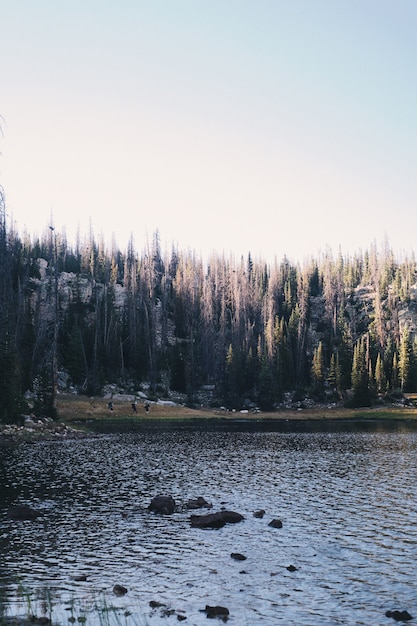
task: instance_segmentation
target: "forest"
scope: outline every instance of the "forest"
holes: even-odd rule
[[[204,261],[191,250],[162,251],[158,231],[138,252],[132,241],[123,252],[113,243],[110,250],[91,230],[71,244],[63,233],[48,225],[41,237],[22,236],[7,223],[4,193],[0,193],[0,226],[0,421],[16,423],[27,409],[26,399],[30,393],[35,414],[57,418],[56,399],[62,379],[75,392],[100,396],[105,384],[113,383],[134,391],[145,385],[148,393],[167,398],[173,391],[182,394],[188,407],[196,404],[202,389],[209,391],[211,405],[235,409],[273,410],[289,399],[358,406],[369,406],[417,388],[417,311],[416,262],[413,254],[398,259],[387,243],[347,256],[327,250],[319,257],[295,263],[284,257],[269,264],[249,254],[244,258],[216,254]]]

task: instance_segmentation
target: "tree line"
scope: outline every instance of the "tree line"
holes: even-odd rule
[[[35,413],[55,417],[58,376],[64,371],[77,391],[98,396],[107,382],[139,389],[145,381],[156,396],[172,390],[185,395],[187,403],[192,407],[203,385],[213,390],[213,402],[237,409],[253,405],[269,411],[288,398],[310,398],[318,402],[336,401],[355,406],[366,406],[391,395],[417,389],[417,348],[414,323],[416,262],[413,254],[398,260],[387,243],[347,256],[326,251],[320,257],[294,263],[287,258],[268,263],[249,254],[238,259],[215,253],[204,261],[192,251],[182,251],[175,247],[163,253],[157,232],[139,253],[131,241],[123,253],[114,242],[109,248],[91,231],[71,245],[64,234],[49,226],[40,237],[21,236],[6,224],[4,196],[1,192],[0,217],[0,398],[0,420],[16,422],[25,410],[24,392],[32,391]]]

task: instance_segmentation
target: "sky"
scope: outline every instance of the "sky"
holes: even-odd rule
[[[139,251],[157,230],[168,251],[174,245],[206,257],[213,252],[281,260],[285,255],[296,262],[329,250],[350,255],[375,245],[389,244],[398,255],[417,249],[417,0],[70,0],[2,0],[0,8],[0,181],[5,193],[8,219],[22,234],[41,235],[52,222],[56,229],[65,231],[70,242],[92,230],[95,235],[124,249],[130,237]]]

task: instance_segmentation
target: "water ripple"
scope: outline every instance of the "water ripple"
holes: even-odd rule
[[[416,613],[417,585],[412,574],[416,555],[416,503],[417,435],[414,431],[263,432],[157,429],[71,442],[44,442],[5,451],[0,461],[1,502],[0,513],[0,582],[11,606],[19,607],[19,584],[41,595],[48,586],[61,605],[75,598],[90,610],[102,592],[120,608],[130,610],[151,625],[167,624],[161,610],[149,608],[151,599],[184,611],[190,624],[206,624],[206,615],[200,611],[207,603],[228,606],[233,624],[286,625],[384,624],[386,610],[398,607]],[[201,495],[213,503],[213,511],[223,507],[243,513],[244,521],[215,531],[195,529],[189,523],[190,512],[182,505],[172,516],[158,516],[146,510],[152,497],[159,493],[171,493],[179,504]],[[6,516],[7,506],[19,502],[41,509],[44,515],[35,522],[12,523]],[[118,582],[130,590],[124,598],[116,601],[111,589]],[[267,525],[274,518],[282,519],[283,527],[278,530]],[[246,561],[232,560],[232,551],[246,555]],[[253,512],[263,507],[266,513],[263,519],[253,517]]]

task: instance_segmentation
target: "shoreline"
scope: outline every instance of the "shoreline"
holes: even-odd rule
[[[203,424],[236,426],[242,424],[262,427],[275,424],[301,423],[308,424],[347,422],[368,422],[378,423],[399,422],[417,423],[417,407],[392,405],[358,408],[353,409],[337,406],[323,406],[305,409],[299,408],[287,408],[269,412],[229,411],[204,407],[193,408],[167,403],[152,403],[147,413],[144,406],[138,406],[136,414],[132,412],[131,404],[127,402],[115,402],[112,411],[108,409],[107,400],[103,398],[69,395],[58,395],[58,420],[54,422],[50,419],[37,419],[32,416],[22,425],[0,424],[0,446],[49,440],[61,440],[83,438],[97,435],[99,426],[110,426],[117,433],[117,423],[124,430],[127,424],[136,427],[146,426],[171,425],[203,426]]]
[[[69,425],[82,421],[107,421],[128,420],[149,422],[156,420],[214,420],[230,421],[243,420],[256,422],[261,421],[294,421],[356,419],[354,420],[366,419],[417,420],[417,407],[412,405],[406,406],[389,404],[371,407],[353,408],[348,408],[340,406],[317,406],[310,408],[282,408],[272,412],[255,411],[229,411],[222,409],[205,407],[193,408],[164,402],[151,404],[147,413],[144,406],[138,405],[136,413],[132,412],[130,402],[113,402],[113,411],[107,408],[107,400],[103,398],[90,398],[86,396],[80,396],[60,395],[57,404],[59,420]]]

